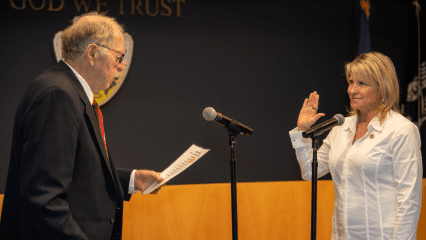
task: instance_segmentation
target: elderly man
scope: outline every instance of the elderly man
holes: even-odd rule
[[[123,58],[125,53],[123,29],[114,19],[95,13],[83,14],[80,19],[65,30],[63,34],[63,59],[56,66],[47,70],[34,80],[22,98],[15,117],[11,155],[0,225],[0,239],[121,239],[123,207],[123,200],[129,201],[132,193],[145,190],[154,180],[159,181],[163,180],[157,172],[142,170],[116,169],[111,154],[108,150],[104,131],[102,114],[94,99],[93,93],[108,88],[119,72],[124,70]]]

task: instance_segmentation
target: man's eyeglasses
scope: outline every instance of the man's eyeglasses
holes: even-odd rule
[[[103,45],[96,43],[95,44],[97,45],[108,49],[123,55],[120,56],[122,57],[116,57],[117,62],[118,61],[117,65],[121,64],[122,60],[123,61],[125,54],[126,53],[122,53],[120,52],[115,50]]]

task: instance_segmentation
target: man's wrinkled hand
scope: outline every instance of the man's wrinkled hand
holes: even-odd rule
[[[143,192],[146,189],[155,181],[159,183],[163,181],[165,179],[160,176],[160,173],[154,171],[148,170],[137,170],[135,174],[135,180],[134,178],[135,184],[135,189]],[[149,194],[156,194],[162,188],[160,187],[158,188]]]

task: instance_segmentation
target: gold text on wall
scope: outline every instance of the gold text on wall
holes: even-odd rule
[[[31,9],[37,11],[60,11],[66,8],[71,7],[75,8],[77,12],[87,12],[96,10],[97,12],[108,13],[111,8],[118,10],[119,15],[125,15],[127,14],[153,17],[160,16],[170,17],[168,16],[182,17],[182,7],[186,0],[9,0],[10,6],[17,10]]]

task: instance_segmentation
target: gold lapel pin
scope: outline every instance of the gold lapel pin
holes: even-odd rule
[[[375,137],[374,133],[373,135],[372,133],[370,136],[370,139],[374,139]]]

